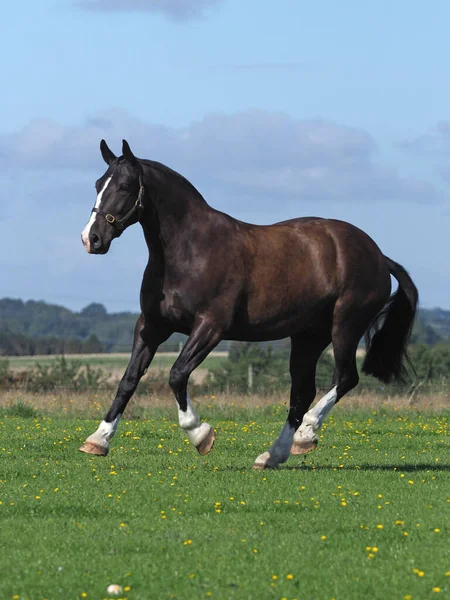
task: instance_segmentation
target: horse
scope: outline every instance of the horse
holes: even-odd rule
[[[84,453],[106,456],[120,419],[141,378],[149,366],[159,345],[177,331],[189,337],[170,370],[169,383],[177,402],[179,423],[201,456],[209,453],[215,441],[215,430],[206,422],[201,421],[187,393],[189,377],[221,340],[252,341],[270,341],[291,337],[290,370],[291,379],[290,406],[284,427],[268,451],[255,458],[254,469],[276,468],[294,454],[303,454],[317,447],[319,429],[332,407],[359,383],[356,354],[361,338],[366,337],[367,349],[361,370],[386,383],[406,380],[408,360],[407,347],[417,309],[418,291],[407,271],[385,255],[366,233],[347,222],[317,217],[302,217],[264,226],[243,222],[211,207],[193,185],[179,173],[156,161],[137,158],[123,139],[122,156],[117,157],[102,139],[100,149],[108,170],[96,182],[97,198],[81,240],[89,254],[106,254],[113,240],[139,221],[150,253],[140,291],[140,313],[135,326],[132,354],[111,406],[95,433],[88,437],[80,449]],[[317,360],[331,342],[333,348],[335,368],[330,391],[310,409],[316,394],[315,376]],[[398,281],[397,291],[391,295],[391,275]]]

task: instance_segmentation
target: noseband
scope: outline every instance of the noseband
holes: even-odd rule
[[[139,185],[140,187],[137,199],[135,203],[131,209],[121,219],[114,215],[100,210],[94,207],[92,210],[92,212],[105,217],[105,220],[117,230],[121,233],[125,228],[130,220],[136,212],[138,212],[144,208],[143,204],[142,199],[144,195],[145,191],[141,175],[139,175]]]

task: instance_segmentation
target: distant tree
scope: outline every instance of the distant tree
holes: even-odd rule
[[[254,343],[233,343],[230,347],[228,359],[223,362],[218,366],[210,369],[203,386],[206,392],[229,392],[246,393],[249,389],[249,368],[251,368],[253,380],[252,391],[256,393],[267,394],[279,390],[289,390],[291,383],[289,368],[289,344],[283,344],[280,350],[275,350],[270,346]],[[330,385],[334,368],[334,361],[328,353],[324,353],[318,362],[316,379],[318,387],[326,387]]]
[[[421,321],[426,325],[430,326],[439,336],[442,340],[450,340],[450,310],[447,310],[439,308],[435,308],[431,309],[419,309],[419,318],[417,319],[416,326],[420,326]],[[418,340],[424,342],[426,340]]]
[[[82,352],[92,354],[95,353],[100,353],[104,352],[103,346],[95,334],[91,334],[87,340],[83,343],[82,348]]]
[[[410,357],[416,372],[417,379],[423,381],[436,382],[443,379],[448,379],[450,375],[450,345],[442,343],[437,345],[432,348],[424,344],[418,344],[411,346],[409,351]]]
[[[421,381],[428,381],[432,375],[432,356],[430,347],[424,344],[414,344],[409,350],[409,355],[416,374],[417,379]]]
[[[440,379],[450,379],[450,344],[438,344],[432,348],[431,352],[432,356],[432,364],[433,366],[431,379],[436,381]]]
[[[411,343],[415,344],[417,343],[422,344],[426,344],[432,346],[443,340],[442,338],[437,332],[431,325],[427,324],[422,320],[418,319],[415,324],[413,332],[411,338]]]
[[[78,339],[72,338],[71,339],[64,341],[63,345],[65,354],[79,354],[84,352],[84,343]]]
[[[98,303],[91,303],[80,311],[80,315],[84,317],[95,318],[102,318],[106,317],[108,313],[107,313],[106,309],[102,304]]]

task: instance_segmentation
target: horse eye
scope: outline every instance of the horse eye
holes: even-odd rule
[[[124,183],[125,184],[121,184],[120,187],[121,190],[128,190],[129,188],[128,184]]]

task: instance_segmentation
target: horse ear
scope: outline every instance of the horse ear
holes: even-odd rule
[[[129,145],[127,141],[124,139],[123,140],[122,153],[125,158],[132,164],[138,165],[138,161],[131,150]]]
[[[115,155],[109,148],[105,140],[103,139],[102,139],[100,144],[100,148],[102,156],[106,164],[110,165],[117,157]]]

